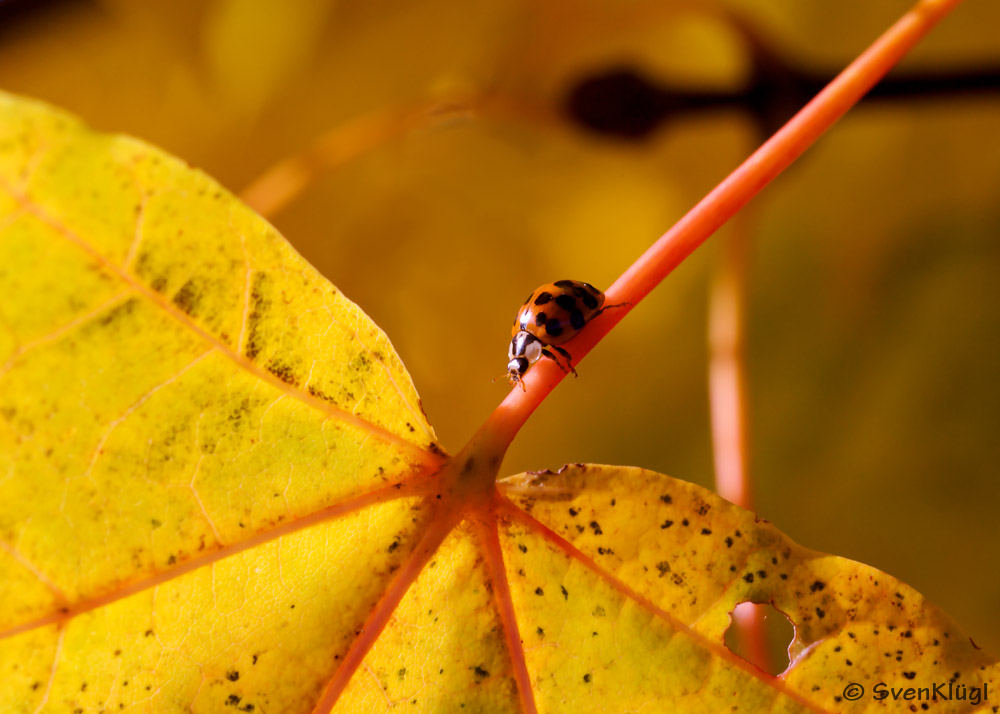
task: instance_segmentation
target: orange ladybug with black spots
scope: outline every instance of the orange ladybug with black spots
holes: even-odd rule
[[[531,293],[518,312],[512,331],[512,338],[509,349],[508,380],[512,386],[519,385],[524,389],[522,378],[530,366],[543,357],[552,359],[566,372],[576,374],[570,353],[559,346],[568,342],[591,320],[606,310],[624,305],[604,306],[605,294],[585,281],[561,280],[539,287]],[[565,367],[556,355],[562,356],[566,363]]]

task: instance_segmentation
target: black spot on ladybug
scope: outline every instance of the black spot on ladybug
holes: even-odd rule
[[[536,317],[535,322],[536,326],[540,327],[546,324],[547,316],[545,312],[539,312]]]
[[[585,290],[581,289],[577,294],[588,309],[596,309],[599,303],[598,299],[591,293]]]
[[[569,321],[572,328],[578,330],[584,326],[585,320],[583,313],[579,309],[574,309],[570,315]]]
[[[552,295],[548,292],[542,292],[535,297],[534,304],[537,305],[544,305],[551,301]],[[530,301],[530,295],[529,298]]]
[[[567,294],[560,294],[555,299],[556,304],[561,308],[567,311],[572,311],[576,309],[576,302],[575,298]]]
[[[548,320],[545,327],[547,334],[553,337],[559,337],[563,332],[563,328],[560,320],[553,318]]]
[[[574,286],[574,281],[570,280],[559,280],[554,283],[555,286],[564,289],[572,289]]]

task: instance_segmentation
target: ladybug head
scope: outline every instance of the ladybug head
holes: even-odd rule
[[[543,349],[541,341],[530,333],[522,330],[516,333],[512,339],[509,347],[508,380],[512,387],[520,383],[523,389],[521,379],[529,367],[541,358]]]

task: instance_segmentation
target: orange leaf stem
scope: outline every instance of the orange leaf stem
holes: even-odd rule
[[[812,100],[671,228],[622,274],[606,292],[608,304],[629,303],[622,309],[608,311],[594,320],[573,341],[573,354],[577,363],[662,280],[692,252],[807,149],[849,109],[929,31],[962,0],[921,0],[846,68]],[[557,365],[542,361],[529,370],[524,379],[526,390],[514,388],[479,430],[493,432],[495,439],[510,442],[532,413],[565,375]]]

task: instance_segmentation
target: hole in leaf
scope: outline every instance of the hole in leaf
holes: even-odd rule
[[[777,676],[786,669],[789,663],[788,648],[794,635],[794,627],[786,615],[769,604],[761,604],[746,602],[738,604],[731,613],[731,623],[725,634],[724,640],[726,645],[731,651],[763,670]],[[759,618],[763,618],[762,627],[760,623]]]

